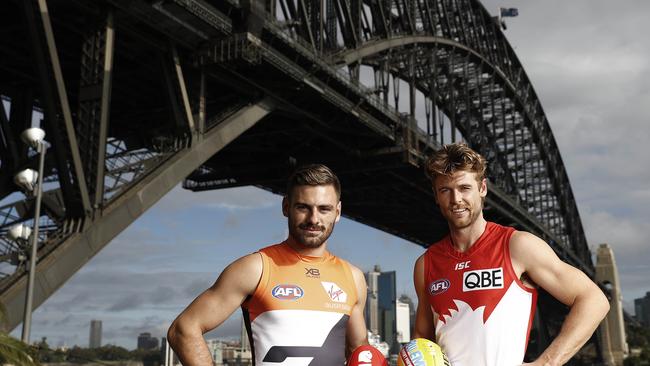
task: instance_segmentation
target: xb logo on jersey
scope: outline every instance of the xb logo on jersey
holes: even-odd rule
[[[321,283],[324,289],[332,301],[343,303],[347,302],[347,295],[344,290],[341,289],[337,284],[329,282],[322,281]]]
[[[305,276],[311,278],[320,278],[320,273],[318,268],[305,268]]]
[[[282,284],[275,286],[272,290],[272,296],[280,300],[296,300],[300,298],[304,295],[304,291],[299,286],[290,284]]]

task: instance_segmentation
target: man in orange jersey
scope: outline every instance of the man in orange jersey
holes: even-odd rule
[[[414,279],[418,300],[414,336],[435,340],[443,349],[451,364],[457,366],[489,366],[520,365],[523,360],[535,310],[536,288],[540,287],[571,308],[559,334],[534,363],[525,365],[561,365],[567,362],[591,336],[610,307],[603,293],[584,273],[562,261],[546,243],[535,235],[486,221],[482,212],[484,200],[487,194],[486,163],[484,158],[464,144],[450,144],[433,154],[426,163],[426,172],[431,181],[435,200],[448,223],[450,234],[432,246],[415,262]]]
[[[289,237],[284,241],[238,259],[225,268],[213,286],[198,296],[173,322],[168,332],[168,340],[184,366],[213,365],[211,356],[202,335],[223,323],[237,308],[241,307],[251,343],[254,365],[301,365],[322,366],[343,365],[346,356],[359,346],[367,343],[367,333],[363,315],[367,289],[363,273],[357,268],[327,251],[327,241],[341,215],[340,184],[335,174],[326,166],[314,164],[298,168],[290,177],[287,186],[287,194],[282,201],[282,212],[288,219]]]

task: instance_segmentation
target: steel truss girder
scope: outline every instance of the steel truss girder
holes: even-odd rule
[[[45,108],[46,127],[52,138],[55,152],[57,156],[59,181],[66,197],[67,209],[69,213],[80,217],[91,211],[90,201],[74,126],[58,53],[46,0],[30,0],[23,3],[29,26],[32,46],[40,78]],[[71,163],[72,171],[68,167],[67,162]],[[62,121],[62,129],[58,128]]]
[[[575,202],[567,200],[568,182],[558,178],[556,171],[560,171],[560,178],[567,175],[562,166],[555,165],[558,161],[549,161],[548,156],[558,153],[548,143],[552,137],[546,123],[537,121],[544,116],[539,103],[536,99],[532,107],[527,100],[521,98],[522,94],[501,70],[481,54],[470,48],[455,41],[439,37],[424,35],[403,35],[383,40],[375,40],[355,49],[341,52],[334,57],[335,62],[349,63],[364,62],[377,66],[377,55],[381,58],[386,51],[401,54],[405,52],[414,53],[412,46],[421,47],[420,52],[424,58],[441,48],[449,49],[447,57],[451,58],[454,53],[461,52],[459,58],[463,64],[460,70],[467,70],[472,67],[482,74],[488,74],[497,79],[503,93],[503,97],[515,101],[511,111],[517,110],[519,118],[508,121],[504,118],[501,132],[490,139],[492,143],[489,147],[494,148],[498,146],[497,137],[508,143],[505,131],[515,134],[514,124],[522,129],[522,119],[530,137],[517,141],[523,146],[533,146],[538,155],[542,156],[554,189],[554,195],[560,199],[558,202],[561,206],[562,220],[567,222],[565,226],[575,228],[568,234],[569,242],[564,244],[571,247],[587,266],[587,272],[593,267],[581,227],[575,230],[577,210],[573,209]],[[513,144],[511,148],[497,150],[492,156],[499,160],[505,180],[510,182],[506,191],[510,194],[524,199],[528,195],[520,192],[521,188],[513,179],[519,175],[520,169],[512,169],[506,161],[520,161],[516,148]],[[437,104],[447,111],[450,116],[459,115],[456,108],[469,106],[474,110],[473,104],[453,100],[453,94],[471,93],[474,98],[478,93],[465,89],[461,86],[445,98],[441,91],[436,92],[440,99]],[[469,114],[456,123],[458,127],[465,126],[463,130],[470,143],[480,150],[485,150],[485,145],[470,137],[470,132],[475,131],[482,138],[489,137],[488,129],[477,129],[470,127]],[[409,57],[403,57],[404,63],[399,63],[393,71],[406,81],[410,78],[409,66]],[[443,73],[445,81],[437,81],[437,87],[445,90],[444,86],[463,74],[450,70]],[[424,82],[430,78],[425,75],[420,77],[419,87],[425,95],[432,94],[429,90],[431,84]],[[558,231],[550,235],[543,235],[549,240],[555,236],[554,242],[565,242]],[[532,94],[532,86],[527,84],[524,95],[528,100]],[[487,80],[480,79],[474,86],[487,85]],[[507,103],[500,107],[502,117],[506,116],[502,108],[511,104]],[[428,73],[435,73],[436,66],[431,66]],[[476,118],[480,125],[490,123]],[[464,83],[467,88],[470,82],[467,78]],[[496,183],[504,182],[502,177]],[[538,217],[544,222],[546,218]],[[521,79],[521,71],[517,77]]]
[[[104,192],[106,145],[112,87],[114,40],[113,9],[107,11],[105,24],[89,29],[85,35],[82,48],[78,121],[76,130],[79,141],[79,147],[83,157],[84,170],[87,174],[87,185],[90,189],[93,209],[103,205]]]
[[[39,261],[37,265],[34,298],[34,307],[36,308],[117,235],[193,171],[199,167],[213,155],[261,120],[274,109],[274,104],[269,100],[264,100],[241,109],[210,130],[192,147],[179,151],[158,167],[153,170],[142,180],[104,208],[101,215],[83,230],[69,237],[46,256]],[[4,304],[7,311],[7,323],[9,330],[20,323],[24,299],[23,295],[26,283],[26,276],[22,276],[10,287],[0,293],[0,303]]]

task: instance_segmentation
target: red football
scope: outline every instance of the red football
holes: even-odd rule
[[[388,366],[388,363],[386,359],[379,350],[369,345],[363,345],[356,348],[352,353],[348,359],[347,366]]]

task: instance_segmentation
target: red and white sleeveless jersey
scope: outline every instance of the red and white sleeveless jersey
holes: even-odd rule
[[[449,235],[426,250],[424,262],[425,282],[427,286],[428,298],[433,314],[436,341],[443,349],[453,366],[513,366],[522,364],[534,315],[537,295],[537,291],[524,286],[513,270],[509,247],[510,239],[515,229],[488,222],[485,231],[473,246],[463,253],[455,250]]]
[[[251,343],[254,365],[275,366],[324,366],[343,365],[345,361],[345,350],[346,328],[352,308],[357,302],[356,286],[348,263],[328,252],[322,257],[301,256],[285,242],[259,250],[264,264],[260,281],[253,295],[242,304],[242,308]]]

